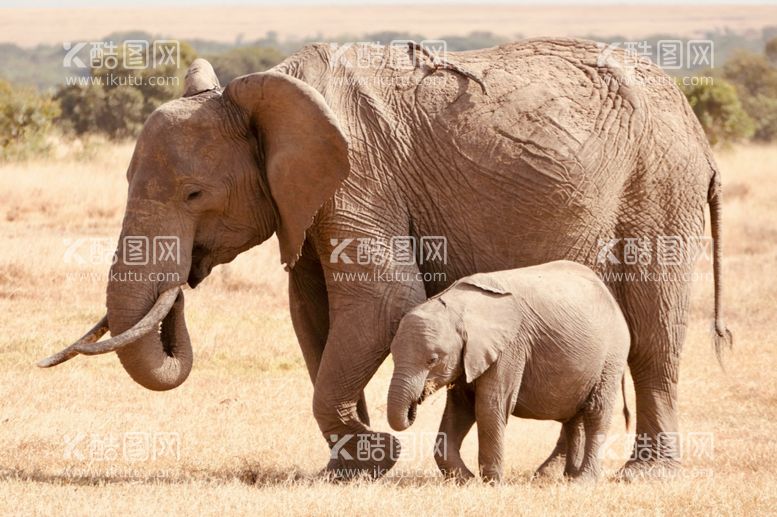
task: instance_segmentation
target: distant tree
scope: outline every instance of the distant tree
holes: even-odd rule
[[[777,98],[767,95],[759,95],[743,99],[742,104],[746,111],[755,122],[755,130],[753,134],[754,139],[766,142],[770,142],[777,141]]]
[[[747,51],[740,51],[733,54],[723,65],[723,77],[737,86],[743,92],[750,96],[763,95],[777,96],[777,69],[763,55]]]
[[[110,68],[106,66],[92,69],[92,77],[99,78],[105,89],[109,90],[123,86],[130,86],[141,92],[143,99],[142,113],[147,116],[163,103],[181,95],[183,90],[183,79],[190,64],[196,57],[196,53],[192,47],[185,42],[179,42],[179,58],[160,66],[151,66],[139,69],[127,69],[124,65],[124,46],[120,46],[118,55],[117,66]],[[156,56],[152,53],[149,57],[149,63],[163,62],[162,49],[154,47],[150,52],[156,51]]]
[[[104,107],[98,120],[98,126],[110,137],[116,139],[131,137],[138,134],[147,116],[144,110],[144,96],[140,89],[129,86],[121,86],[110,89],[106,94]]]
[[[474,31],[465,36],[443,36],[441,39],[447,42],[447,50],[454,51],[458,51],[471,50],[485,48],[496,46],[508,42],[507,38],[499,36],[487,31]]]
[[[764,51],[767,58],[772,65],[777,66],[777,36],[770,38],[766,43]]]
[[[734,86],[722,79],[716,78],[713,84],[701,84],[686,86],[678,81],[678,85],[685,95],[712,145],[725,144],[748,138],[752,135],[754,128],[754,122],[743,109]]]
[[[78,85],[61,86],[53,98],[60,104],[61,114],[56,122],[66,132],[72,132],[78,135],[90,132],[101,132],[98,121],[105,108],[105,90],[99,85],[82,86]]]
[[[755,123],[753,137],[758,140],[769,141],[777,139],[777,67],[770,62],[764,55],[744,51],[733,54],[726,62],[723,67],[722,74],[724,78],[734,84],[744,109]]]
[[[243,75],[251,73],[264,71],[274,66],[279,63],[284,59],[284,55],[274,48],[244,47],[231,50],[221,54],[208,57],[221,84],[225,85],[234,78]]]
[[[25,158],[34,154],[38,154],[48,151],[48,146],[45,137],[59,111],[57,103],[47,95],[38,93],[35,89],[27,87],[13,87],[9,82],[0,80],[0,160],[6,160],[18,158]]]
[[[158,107],[165,102],[181,95],[183,87],[183,77],[189,65],[195,58],[195,51],[185,43],[180,43],[178,61],[166,63],[162,66],[131,69],[124,67],[124,45],[119,46],[116,61],[105,62],[91,70],[91,80],[88,84],[66,85],[59,88],[55,96],[61,107],[61,114],[56,122],[64,128],[77,134],[92,133],[101,133],[111,138],[117,139],[137,136],[146,118]],[[149,62],[162,62],[160,55],[150,55]]]

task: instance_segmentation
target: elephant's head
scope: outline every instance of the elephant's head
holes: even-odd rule
[[[456,381],[463,374],[467,383],[473,382],[494,363],[507,343],[514,339],[521,318],[513,295],[488,275],[474,275],[458,281],[447,290],[413,309],[403,317],[391,345],[394,369],[388,396],[388,422],[397,432],[408,428],[414,421],[418,404],[440,388]]]
[[[111,269],[107,292],[107,317],[78,342],[39,364],[50,367],[76,355],[116,351],[125,369],[136,382],[152,390],[166,390],[179,386],[188,376],[192,363],[192,352],[184,317],[182,283],[196,287],[216,265],[232,261],[238,254],[268,239],[274,232],[278,237],[282,262],[290,269],[298,259],[308,228],[320,207],[330,198],[349,174],[348,144],[332,112],[319,92],[295,78],[271,71],[235,78],[222,92],[210,63],[198,58],[188,70],[183,97],[164,104],[148,118],[139,137],[127,172],[128,198],[115,262]],[[94,343],[108,328],[114,337],[107,341]]]

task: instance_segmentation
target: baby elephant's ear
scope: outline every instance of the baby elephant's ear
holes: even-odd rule
[[[505,295],[511,294],[509,290],[491,274],[485,273],[471,275],[462,279],[457,282],[461,285],[470,285],[478,288],[483,291],[490,293]]]
[[[464,343],[463,360],[467,384],[472,382],[485,372],[498,358],[505,346],[516,337],[521,318],[520,309],[513,294],[487,275],[475,275],[461,281],[459,285],[475,287],[482,295],[476,300],[471,300],[463,310],[460,329]]]

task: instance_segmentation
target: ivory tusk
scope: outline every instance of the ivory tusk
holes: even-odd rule
[[[68,360],[80,354],[85,355],[97,355],[114,351],[136,341],[143,336],[156,329],[159,323],[170,311],[180,292],[180,287],[176,286],[160,294],[151,310],[137,323],[131,328],[120,334],[105,341],[96,341],[108,331],[108,325],[107,314],[95,326],[76,342],[59,352],[40,361],[36,364],[42,368],[52,367]]]

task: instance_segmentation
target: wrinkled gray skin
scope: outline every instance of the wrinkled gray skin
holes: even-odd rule
[[[471,426],[477,421],[480,473],[484,480],[497,483],[502,478],[503,438],[508,416],[560,421],[569,446],[564,474],[571,479],[595,479],[601,470],[598,454],[605,437],[627,359],[630,338],[628,326],[616,300],[592,270],[572,261],[555,261],[543,265],[464,277],[440,294],[406,313],[390,346],[395,366],[388,396],[388,419],[392,428],[402,432],[414,422],[417,404],[441,387],[452,384],[440,426],[440,440],[435,448],[435,458],[444,476],[462,481],[474,477],[460,457],[460,447]],[[576,431],[582,423],[584,436]],[[583,455],[576,454],[584,442]]]
[[[184,281],[196,287],[214,268],[276,234],[288,272],[291,317],[314,388],[313,413],[328,445],[348,434],[372,433],[361,391],[388,354],[391,339],[404,312],[466,275],[568,259],[592,266],[603,274],[659,274],[663,269],[655,262],[630,264],[596,260],[601,240],[631,237],[653,240],[659,235],[702,236],[705,208],[709,202],[715,249],[715,326],[718,337],[726,334],[720,315],[720,178],[701,128],[680,91],[655,65],[639,62],[633,70],[618,65],[625,57],[616,50],[605,60],[594,42],[561,39],[525,41],[484,50],[447,54],[451,66],[434,65],[428,56],[416,55],[415,66],[399,66],[409,53],[395,47],[376,47],[389,66],[364,68],[357,46],[343,51],[323,44],[306,46],[272,71],[236,78],[221,92],[209,65],[200,59],[190,68],[185,97],[165,104],[149,117],[140,135],[127,174],[129,190],[121,236],[180,236],[182,257],[178,264],[132,266],[120,255],[111,273],[143,273],[142,281],[110,281],[107,291],[108,324],[113,335],[130,328],[147,312],[162,291]],[[677,378],[688,313],[690,263],[682,263],[666,281],[610,279],[610,286],[633,331],[629,362],[637,395],[637,432],[655,441],[656,433],[677,431]],[[181,297],[158,333],[152,333],[118,352],[123,366],[136,382],[155,391],[174,388],[186,379],[193,361]],[[331,260],[334,239],[361,238],[383,241],[401,235],[447,237],[447,259],[402,266],[397,261],[358,263],[354,244],[347,250],[351,261]],[[328,465],[344,475],[362,470],[378,477],[394,464],[387,450],[369,454],[384,461],[357,460],[355,438]],[[677,451],[654,447],[627,468],[635,472],[659,464],[676,465]],[[338,273],[362,273],[373,279],[360,282],[337,280]],[[550,465],[564,455],[562,439]],[[174,275],[150,278],[151,272]]]

